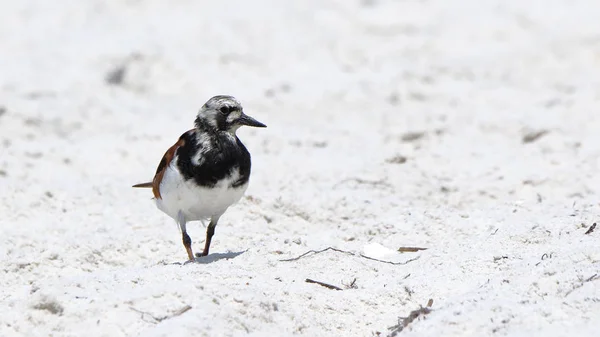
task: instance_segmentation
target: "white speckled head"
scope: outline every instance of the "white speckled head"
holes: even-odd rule
[[[258,127],[267,127],[251,117],[244,114],[243,109],[240,102],[232,96],[219,95],[211,98],[201,108],[196,119],[196,127],[200,129],[216,131],[225,131],[234,134],[240,126],[244,125]]]

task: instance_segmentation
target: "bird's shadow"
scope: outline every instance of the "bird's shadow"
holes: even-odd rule
[[[194,260],[190,260],[183,262],[178,262],[168,263],[171,265],[175,265],[200,264],[207,264],[215,262],[224,259],[231,259],[236,257],[246,252],[248,250],[243,250],[245,251],[236,252],[220,253],[210,254],[207,256],[195,256]]]
[[[221,253],[210,254],[206,256],[196,256],[193,262],[194,263],[203,264],[207,264],[215,262],[224,259],[231,259],[236,257],[246,252],[248,250],[244,250],[244,251],[237,252],[233,252]]]

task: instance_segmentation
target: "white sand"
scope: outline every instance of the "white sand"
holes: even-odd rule
[[[432,313],[411,323],[400,336],[598,336],[600,321],[600,227],[589,235],[583,234],[600,215],[600,2],[563,0],[431,1],[230,1],[221,3],[189,0],[166,6],[167,1],[21,1],[3,1],[0,7],[0,106],[5,109],[0,118],[0,255],[2,259],[0,321],[0,336],[244,336],[386,336],[399,319],[433,299]],[[243,129],[238,133],[253,155],[253,176],[247,196],[220,220],[210,256],[198,264],[175,265],[187,258],[175,223],[154,207],[150,191],[130,189],[131,184],[150,180],[164,151],[191,125],[198,107],[214,94],[231,94],[242,100],[247,113],[269,125],[267,129]],[[391,265],[331,251],[290,262],[279,261],[328,246],[398,262],[419,258],[405,265]],[[122,65],[127,66],[122,85],[106,85],[105,74]],[[200,223],[189,225],[196,252],[203,246],[204,228]],[[343,287],[356,278],[355,288],[338,291],[303,282],[307,278]],[[545,136],[524,145],[525,133],[547,129]],[[400,246],[428,247],[417,253],[395,253]]]

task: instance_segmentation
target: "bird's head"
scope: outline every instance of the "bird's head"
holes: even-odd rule
[[[256,127],[266,127],[266,125],[245,114],[240,102],[232,96],[219,95],[211,98],[204,104],[198,113],[195,123],[197,128],[213,130],[214,131],[225,131],[234,134],[238,128],[244,125]]]

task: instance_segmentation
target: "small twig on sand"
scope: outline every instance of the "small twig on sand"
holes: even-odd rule
[[[596,227],[596,223],[593,223],[590,227],[584,234],[588,235],[592,233]]]
[[[379,262],[394,265],[405,265],[411,262],[415,261],[419,259],[419,257],[414,258],[403,262],[394,262],[382,260],[377,259],[366,256],[362,254],[358,255],[363,258]]]
[[[581,283],[575,286],[569,291],[565,294],[565,298],[566,297],[571,294],[571,293],[577,289],[581,288],[585,283],[596,280],[596,279],[600,279],[600,277],[596,277],[599,275],[597,274],[595,274],[590,277],[582,281],[581,282]]]
[[[334,190],[335,189],[339,186],[344,184],[348,182],[354,182],[360,185],[367,185],[383,187],[392,188],[393,186],[384,179],[376,180],[368,180],[360,178],[356,178],[352,177],[353,178],[348,178],[340,181],[333,186]]]
[[[316,281],[308,278],[304,281],[308,283],[313,283],[318,284],[324,287],[334,290],[341,290],[343,289],[336,286],[318,281]]]
[[[295,261],[300,259],[312,253],[317,254],[322,253],[326,251],[332,250],[334,251],[352,255],[354,255],[353,253],[341,250],[331,247],[327,247],[327,248],[317,251],[313,250],[310,250],[297,257],[288,259],[283,259],[279,261],[284,261],[286,262],[291,261]]]
[[[426,250],[429,248],[413,247],[400,247],[399,249],[398,247],[398,252],[404,253],[405,252],[417,252],[422,250]]]
[[[390,327],[388,327],[391,332],[388,336],[393,337],[399,333],[406,327],[420,316],[429,314],[432,310],[431,307],[433,303],[433,299],[429,299],[426,307],[421,307],[418,309],[411,311],[407,317],[399,317],[399,321],[397,325]]]
[[[193,308],[191,306],[187,305],[182,308],[178,310],[174,313],[170,315],[168,315],[157,317],[148,312],[142,311],[135,308],[133,307],[129,307],[133,310],[141,314],[142,316],[142,320],[146,321],[147,322],[156,324],[167,319],[168,319],[179,316]],[[149,321],[144,318],[148,316],[154,321]]]
[[[346,289],[358,289],[358,286],[356,284],[357,279],[356,277],[348,284],[342,282]]]
[[[284,259],[280,260],[285,262],[294,261],[298,260],[310,254],[317,254],[325,252],[330,250],[346,254],[353,256],[361,257],[366,259],[388,264],[397,265],[405,265],[409,263],[419,259],[419,257],[414,258],[403,262],[394,262],[376,259],[362,254],[358,254],[351,252],[338,249],[331,247],[326,248],[318,251],[312,250],[308,251],[301,255],[297,257],[288,259]]]

